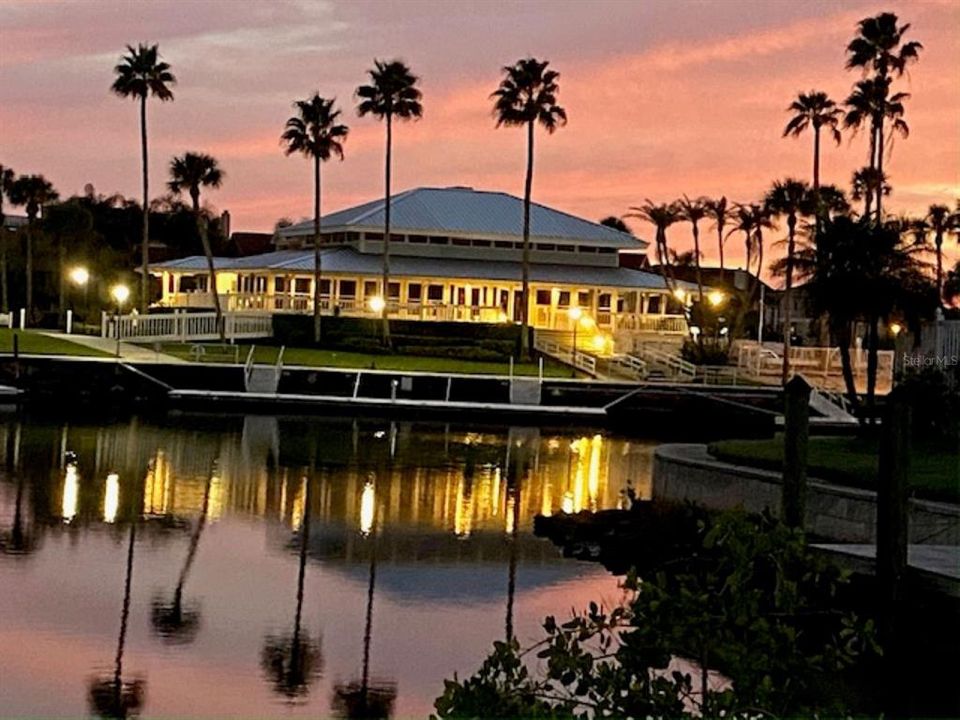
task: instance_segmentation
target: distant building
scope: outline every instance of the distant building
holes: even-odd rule
[[[374,317],[379,303],[386,301],[392,318],[497,323],[521,319],[522,200],[504,193],[453,187],[412,189],[391,198],[391,280],[385,294],[381,284],[385,201],[379,199],[322,217],[322,312]],[[535,203],[531,210],[529,319],[535,328],[567,330],[573,327],[569,309],[578,306],[594,327],[619,336],[644,333],[683,335],[687,330],[683,310],[658,274],[625,266],[620,259],[629,252],[644,251],[648,243],[629,234]],[[313,300],[313,223],[309,220],[278,230],[274,251],[250,256],[216,259],[217,289],[225,309],[311,313]],[[151,265],[151,273],[162,278],[164,307],[211,307],[204,257],[196,256]]]

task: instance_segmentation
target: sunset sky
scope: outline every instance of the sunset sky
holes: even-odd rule
[[[21,173],[43,173],[65,197],[93,182],[98,192],[140,196],[137,104],[111,96],[112,70],[126,43],[156,42],[178,78],[175,103],[149,103],[152,194],[161,195],[170,156],[191,149],[216,156],[227,174],[225,185],[207,197],[216,208],[231,210],[234,230],[269,230],[282,215],[298,219],[312,212],[310,164],[284,156],[277,141],[294,99],[316,92],[338,98],[351,129],[344,161],[325,166],[324,211],[335,209],[382,194],[383,127],[371,118],[356,118],[352,94],[374,57],[403,58],[422,79],[424,118],[396,129],[394,187],[465,185],[522,194],[525,135],[516,129],[495,129],[489,95],[499,81],[501,66],[529,54],[548,60],[561,74],[559,99],[569,112],[569,125],[552,136],[538,135],[534,200],[593,219],[626,213],[629,205],[704,194],[745,201],[757,199],[772,180],[790,175],[810,179],[812,138],[781,139],[788,104],[799,90],[821,89],[842,102],[859,73],[844,71],[845,47],[859,19],[889,9],[913,25],[908,35],[926,45],[920,60],[896,86],[913,94],[905,110],[911,137],[896,141],[887,167],[894,189],[889,208],[917,213],[933,201],[953,204],[960,195],[960,1],[901,2],[601,0],[388,2],[173,0],[162,2],[59,2],[0,0],[0,161]],[[866,136],[823,145],[823,181],[846,185],[853,169],[866,163]],[[743,259],[740,240],[731,240],[728,252],[734,266]],[[689,240],[686,227],[671,234],[680,250]],[[707,261],[717,254],[708,229]],[[636,233],[649,238],[650,228],[634,222]],[[960,255],[953,237],[947,242],[952,258]]]

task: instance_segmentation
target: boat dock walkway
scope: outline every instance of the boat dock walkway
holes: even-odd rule
[[[944,545],[910,544],[907,551],[909,573],[925,584],[955,598],[960,598],[960,545]],[[876,547],[872,544],[814,544],[812,548],[829,554],[855,572],[867,574],[875,574]]]

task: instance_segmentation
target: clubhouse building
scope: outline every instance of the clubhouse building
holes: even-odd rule
[[[393,196],[391,206],[390,282],[385,294],[381,284],[385,201],[380,199],[325,215],[322,219],[321,301],[323,314],[376,317],[385,301],[391,317],[414,320],[494,323],[520,321],[523,200],[507,194],[463,187],[416,188]],[[626,255],[642,253],[649,243],[624,232],[534,203],[531,208],[529,321],[537,330],[571,330],[577,317],[619,341],[635,335],[683,335],[688,331],[681,304],[674,298],[661,275],[627,266]],[[273,252],[245,257],[215,259],[217,288],[224,311],[312,314],[314,274],[313,223],[311,219],[278,231]],[[193,256],[150,265],[150,272],[162,282],[161,307],[207,309],[213,307],[204,256]]]

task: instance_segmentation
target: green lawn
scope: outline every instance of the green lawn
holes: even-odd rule
[[[0,328],[0,353],[9,354],[13,352],[13,334],[19,335],[18,347],[20,353],[31,354],[80,356],[95,357],[108,357],[107,353],[75,343],[58,338],[48,336],[34,330],[13,330],[5,328]]]
[[[287,347],[284,352],[284,364],[323,367],[361,368],[387,370],[479,374],[508,374],[509,363],[407,355],[372,354],[346,351]],[[160,347],[161,352],[193,361],[196,357],[191,353],[192,343],[164,343]],[[206,351],[201,362],[234,362],[232,349],[220,352],[215,344],[205,344]],[[261,363],[275,362],[280,348],[268,346],[255,346],[255,361]],[[571,377],[571,372],[569,368],[549,360],[544,361],[544,375],[552,377]],[[514,373],[524,375],[536,375],[538,371],[537,363],[515,364]],[[247,356],[249,346],[240,346],[239,361],[244,362]]]
[[[871,439],[840,437],[813,437],[809,441],[808,474],[812,477],[836,483],[875,490],[878,472],[878,441]],[[920,496],[960,503],[960,453],[955,445],[945,442],[941,444],[929,443],[918,443],[911,454],[909,479],[911,490]],[[729,440],[712,443],[708,449],[717,458],[725,461],[779,471],[783,461],[783,435],[777,435],[774,439],[754,440]]]

